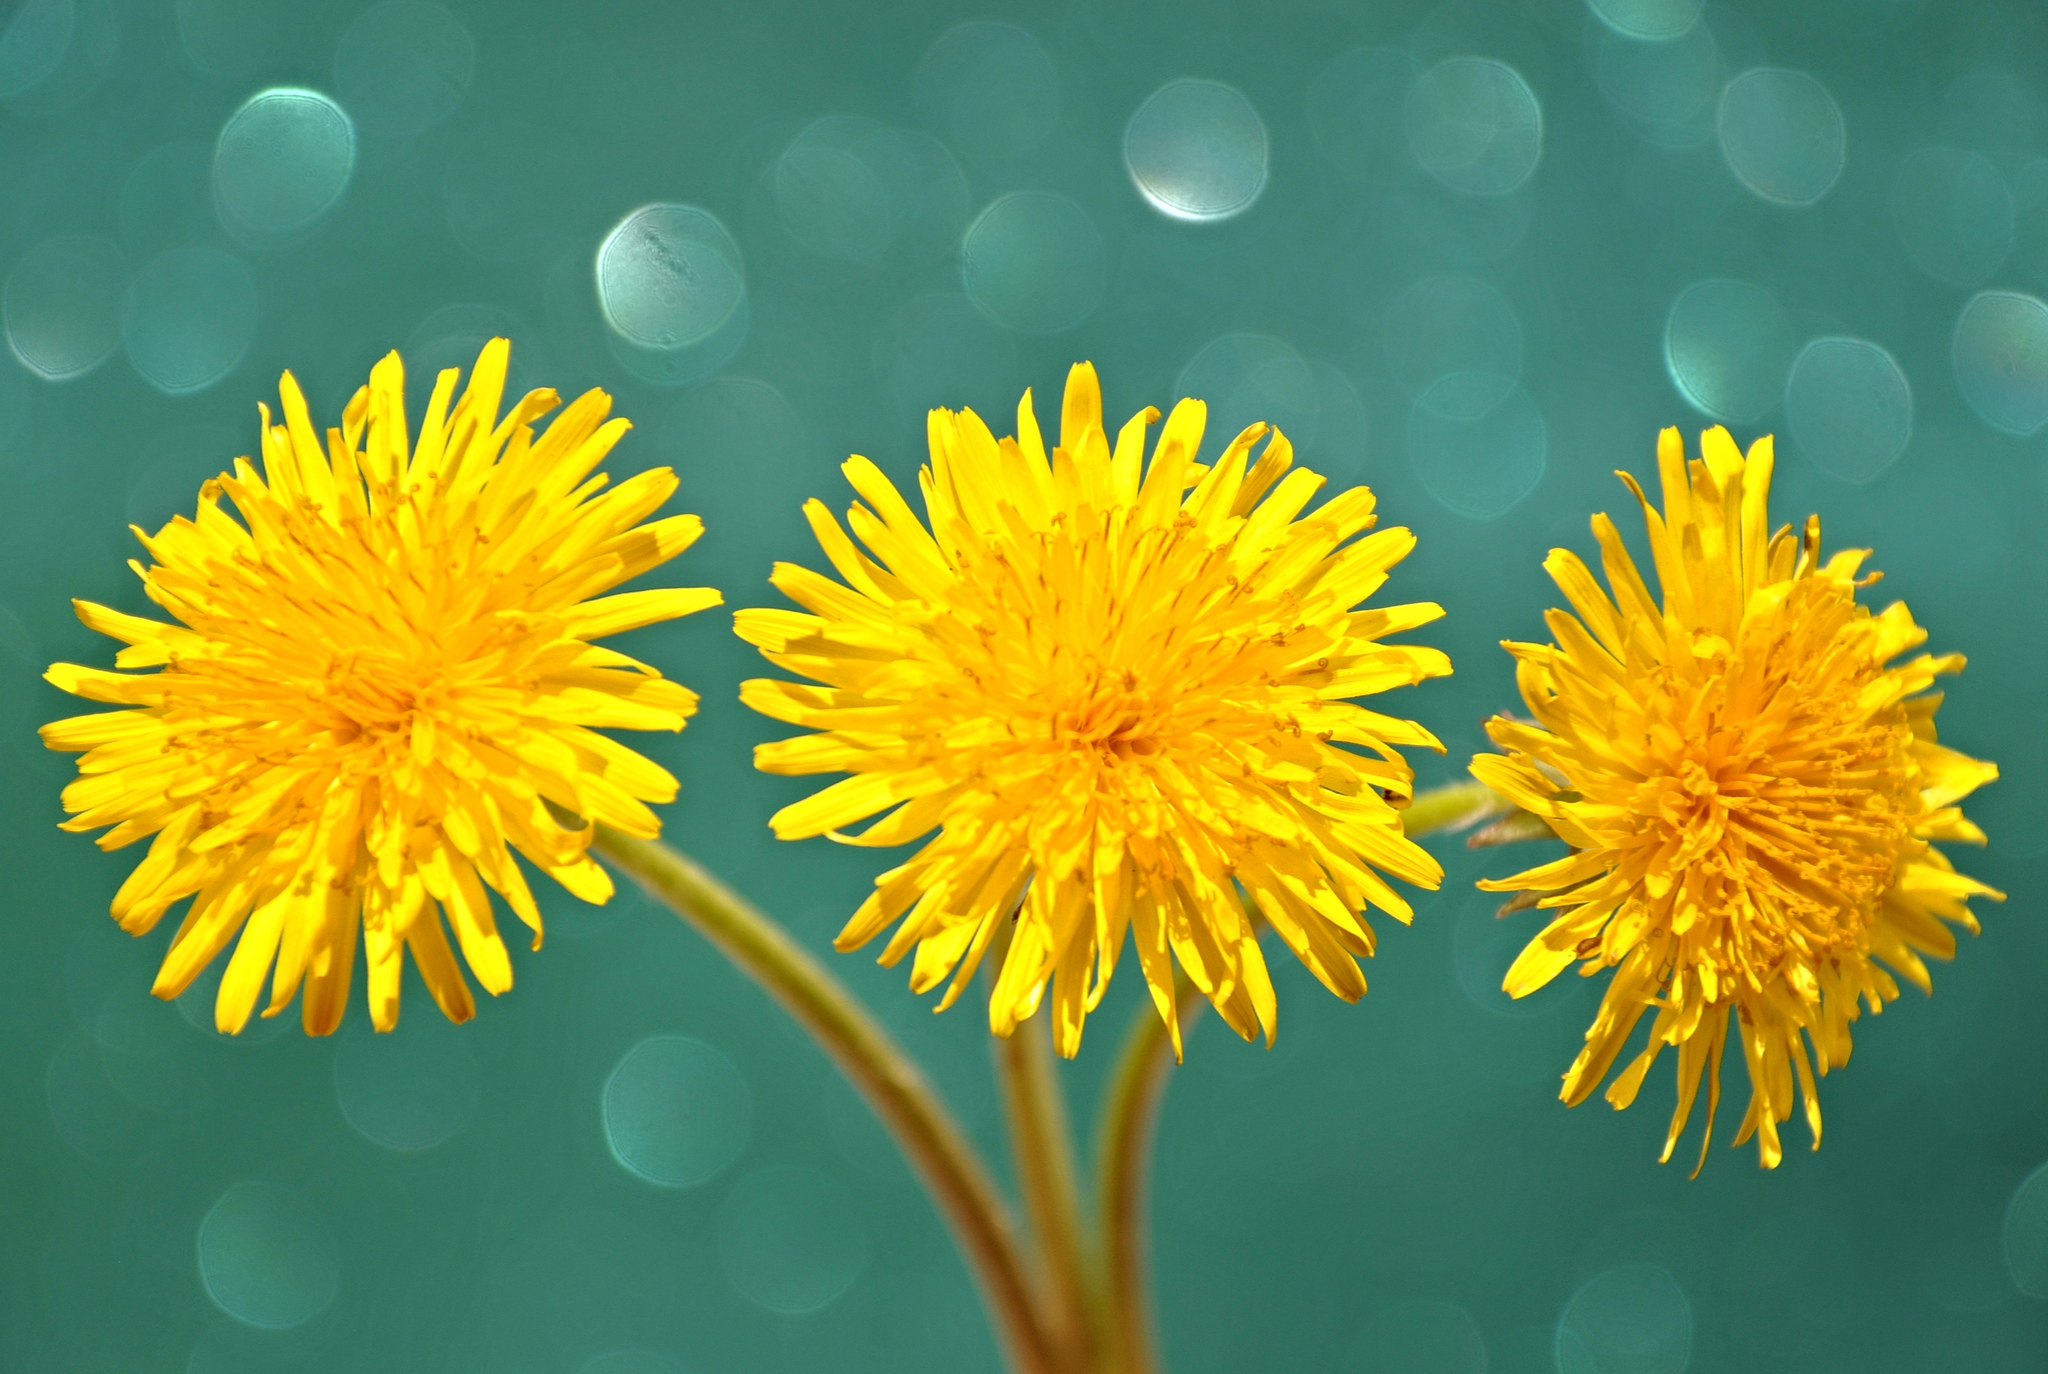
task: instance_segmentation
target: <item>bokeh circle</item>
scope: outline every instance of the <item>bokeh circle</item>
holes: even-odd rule
[[[271,1182],[243,1181],[228,1188],[207,1212],[199,1227],[197,1245],[200,1274],[208,1295],[227,1314],[251,1326],[277,1330],[297,1326],[320,1314],[336,1299],[341,1268],[332,1233],[318,1211],[299,1193]]]
[[[448,119],[460,106],[476,75],[477,45],[466,27],[447,9],[428,0],[382,0],[359,14],[340,38],[334,60],[336,91],[361,127],[370,134],[394,138],[418,135]]]
[[[597,250],[595,268],[599,301],[607,322],[624,340],[644,348],[673,351],[698,342],[713,334],[741,308],[746,292],[738,248],[720,222],[706,211],[687,205],[655,204],[633,211],[608,233]]]
[[[1107,287],[1107,255],[1102,236],[1086,213],[1070,199],[1048,192],[1013,192],[992,202],[967,229],[961,249],[961,276],[965,295],[997,322],[1025,334],[1056,334],[1078,326],[1096,310]]]
[[[1825,85],[1805,72],[1778,68],[1756,68],[1740,74],[1723,89],[1717,127],[1722,150],[1729,168],[1746,188],[1765,200],[1793,207],[1812,206],[1838,182],[1846,161],[1846,133],[1841,109]]]
[[[744,1147],[751,1129],[752,1098],[744,1075],[722,1052],[698,1039],[676,1035],[661,1035],[642,1040],[621,1058],[606,1081],[600,1098],[606,1140],[620,1165],[646,1181],[670,1188],[688,1188],[704,1183],[732,1164]]]
[[[1559,1319],[1556,1338],[1556,1368],[1559,1374],[1682,1374],[1691,1361],[1693,1338],[1692,1310],[1682,1288],[1667,1268],[1658,1264],[1629,1263],[1601,1271],[1577,1290]]]
[[[1957,385],[1968,405],[1987,425],[2014,436],[2031,435],[2048,422],[2048,304],[2033,296],[2007,291],[1986,291],[1975,296],[1963,308],[1952,336],[1951,359]]]
[[[120,249],[108,239],[78,235],[61,235],[43,240],[24,253],[9,272],[0,294],[0,317],[10,349],[23,364],[46,380],[59,381],[87,374],[105,362],[120,347],[122,306],[127,286],[127,271]]]
[[[1516,190],[1533,174],[1542,150],[1543,124],[1541,107],[1526,80],[1509,65],[1489,58],[1455,57],[1436,65],[1417,78],[1404,99],[1403,122],[1412,154],[1427,173],[1454,191],[1497,197]]]
[[[1787,381],[1785,403],[1790,430],[1801,451],[1827,474],[1852,483],[1867,483],[1891,466],[1905,451],[1913,429],[1913,400],[1910,385],[1895,359],[1879,345],[1857,338],[1829,337],[1810,341],[1795,358]]]
[[[1703,413],[1725,423],[1746,424],[1759,418],[1780,402],[1796,346],[1791,320],[1772,294],[1751,282],[1711,277],[1692,284],[1679,294],[1666,318],[1664,348],[1668,373],[1686,400]]]
[[[837,1177],[806,1165],[777,1165],[751,1172],[737,1181],[720,1205],[717,1222],[717,1246],[727,1276],[742,1295],[771,1312],[792,1315],[815,1311],[828,1305],[857,1279],[867,1262],[867,1240],[853,1195]]]
[[[2048,1300],[2048,1164],[2043,1164],[2028,1174],[2014,1190],[2007,1205],[2002,1222],[2002,1248],[2007,1272],[2014,1286],[2022,1293],[2034,1299]]]
[[[1267,181],[1269,152],[1266,126],[1249,100],[1237,89],[1219,82],[1189,78],[1171,82],[1152,93],[1131,117],[1124,134],[1124,159],[1131,178],[1148,203],[1169,217],[1196,222],[1223,220],[1244,212],[1258,199]]]
[[[240,259],[211,245],[193,244],[171,248],[142,266],[130,284],[122,313],[122,334],[130,364],[157,389],[174,396],[201,392],[226,378],[244,358],[256,332],[260,311],[255,275]]]
[[[353,123],[334,100],[316,91],[296,88],[275,88],[258,93],[231,115],[216,141],[214,159],[214,194],[224,225],[246,242],[292,236],[308,229],[334,208],[350,182],[355,167],[356,139]]]

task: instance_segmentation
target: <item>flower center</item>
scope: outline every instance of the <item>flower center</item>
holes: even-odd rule
[[[446,706],[444,674],[439,668],[406,661],[388,650],[374,647],[356,647],[332,654],[312,694],[327,727],[346,740],[368,744],[402,741],[410,735],[418,714]]]
[[[1679,935],[1698,929],[1729,960],[1758,970],[1790,957],[1824,958],[1859,942],[1910,838],[1911,779],[1906,753],[1912,734],[1900,707],[1872,713],[1861,698],[1882,671],[1873,663],[1845,671],[1841,642],[1790,643],[1778,638],[1758,652],[1717,655],[1701,674],[1676,673],[1659,695],[1648,776],[1635,787],[1630,806],[1641,819],[1639,859],[1659,920],[1668,918]]]
[[[1194,630],[1200,611],[1212,617],[1234,594],[1222,558],[1180,529],[1127,537],[1114,533],[1107,518],[1086,524],[1078,521],[991,548],[967,551],[953,609],[966,633],[949,635],[962,731],[948,748],[982,746],[990,778],[1040,788],[1047,769],[1098,774],[1159,755],[1214,715],[1220,705],[1210,680],[1241,646]]]
[[[1158,752],[1162,713],[1157,709],[1154,695],[1142,688],[1138,675],[1129,668],[1113,669],[1091,664],[1074,690],[1055,693],[1046,716],[1046,732],[1053,742],[1070,748],[1124,760]]]

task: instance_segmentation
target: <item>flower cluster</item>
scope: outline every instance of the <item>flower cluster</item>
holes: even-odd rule
[[[1435,603],[1370,604],[1416,538],[1377,526],[1373,493],[1357,486],[1328,497],[1279,431],[1254,423],[1202,463],[1203,402],[1140,411],[1110,436],[1093,367],[1070,372],[1050,451],[1026,394],[1002,439],[972,411],[932,410],[920,517],[876,464],[854,456],[844,525],[815,499],[804,510],[836,577],[778,562],[771,582],[802,609],[743,609],[734,628],[789,677],[745,681],[741,701],[804,732],[757,748],[763,771],[847,775],[772,816],[777,836],[916,850],[882,874],[837,938],[850,951],[894,928],[880,956],[950,1006],[987,959],[990,1029],[1007,1037],[1048,1003],[1054,1044],[1073,1055],[1128,943],[1178,1055],[1177,983],[1192,984],[1245,1039],[1277,1029],[1268,932],[1340,998],[1362,996],[1372,908],[1406,923],[1413,911],[1391,880],[1433,889],[1443,871],[1405,825],[1414,779],[1401,749],[1443,747],[1422,727],[1361,700],[1451,672],[1443,652],[1395,639],[1443,615]],[[611,486],[595,470],[628,427],[597,390],[568,405],[535,390],[500,415],[509,345],[492,340],[457,398],[455,370],[441,373],[415,439],[396,353],[381,361],[322,442],[290,373],[260,453],[204,485],[195,513],[144,534],[143,590],[169,621],[77,602],[84,623],[124,643],[112,670],[57,663],[50,682],[120,708],[44,726],[48,746],[83,753],[63,804],[106,850],[153,838],[113,901],[113,916],[137,935],[188,901],[154,987],[173,997],[232,944],[215,1011],[226,1032],[299,997],[310,1033],[339,1024],[360,939],[375,1026],[393,1026],[406,950],[448,1017],[473,1014],[468,973],[494,994],[513,981],[492,893],[539,935],[542,919],[519,859],[591,902],[612,889],[590,846],[653,838],[676,779],[602,731],[682,729],[698,698],[650,666],[593,641],[720,604],[711,588],[614,590],[681,553],[703,529],[693,514],[651,518],[678,486],[665,467]],[[1709,1135],[1731,1034],[1752,1086],[1740,1131],[1772,1166],[1797,1095],[1819,1144],[1816,1077],[1847,1061],[1859,1009],[1879,1010],[1976,925],[1968,900],[2002,895],[1955,870],[1936,843],[1984,840],[1957,804],[1998,771],[1937,742],[1935,681],[1963,658],[1913,653],[1927,638],[1903,604],[1867,610],[1860,550],[1822,555],[1819,523],[1770,528],[1771,440],[1744,453],[1717,427],[1688,464],[1675,429],[1660,436],[1661,511],[1637,487],[1659,590],[1654,597],[1608,516],[1593,519],[1607,586],[1565,549],[1544,564],[1573,609],[1548,613],[1552,643],[1507,643],[1531,720],[1496,717],[1472,774],[1521,813],[1493,833],[1554,835],[1568,855],[1484,886],[1549,915],[1503,982],[1519,998],[1574,964],[1612,977],[1562,1096],[1575,1105],[1599,1087],[1646,1016],[1649,1040],[1606,1092],[1625,1108],[1665,1047],[1677,1052],[1678,1100],[1663,1150],[1668,1160],[1705,1084]]]

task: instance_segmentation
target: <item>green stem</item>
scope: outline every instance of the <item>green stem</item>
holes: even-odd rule
[[[1400,813],[1405,834],[1412,839],[1445,829],[1460,829],[1511,811],[1513,806],[1477,780],[1451,783],[1416,794],[1409,808]]]
[[[1100,1119],[1098,1206],[1108,1305],[1106,1366],[1110,1374],[1152,1374],[1157,1365],[1146,1268],[1146,1198],[1150,1140],[1173,1051],[1165,1022],[1148,998],[1132,1022],[1106,1090]],[[1205,1005],[1191,982],[1177,973],[1175,988],[1177,1021],[1185,1037]]]
[[[640,840],[599,824],[592,847],[684,919],[781,1003],[831,1056],[889,1128],[950,1224],[979,1280],[1016,1367],[1025,1374],[1065,1374],[1043,1326],[1012,1220],[988,1171],[913,1059],[895,1043],[874,1016],[781,928],[689,858],[656,841]]]
[[[1098,1198],[1107,1287],[1110,1370],[1115,1374],[1155,1374],[1157,1366],[1145,1263],[1145,1188],[1151,1136],[1172,1055],[1165,1025],[1149,997],[1136,1015],[1101,1105]],[[1404,831],[1410,838],[1467,825],[1511,809],[1486,786],[1475,781],[1448,784],[1416,795],[1402,817]],[[1185,978],[1176,976],[1176,1000],[1183,1036],[1201,1010],[1202,1001]]]
[[[1052,1338],[1065,1354],[1065,1367],[1078,1371],[1093,1368],[1100,1314],[1091,1261],[1084,1237],[1078,1173],[1062,1088],[1058,1078],[1051,1040],[1049,1010],[1043,1009],[1006,1038],[996,1038],[995,1052],[1022,1198],[1044,1269]]]

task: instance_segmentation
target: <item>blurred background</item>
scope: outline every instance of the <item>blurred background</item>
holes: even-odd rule
[[[211,1030],[212,977],[172,1005],[145,995],[170,927],[131,941],[105,915],[133,860],[54,829],[71,760],[41,750],[32,727],[80,708],[36,679],[53,658],[108,665],[114,648],[73,621],[73,595],[139,610],[128,523],[157,527],[256,439],[256,406],[292,368],[327,425],[385,350],[404,349],[416,415],[436,371],[509,334],[515,386],[605,387],[635,424],[608,470],[673,464],[710,533],[662,577],[770,605],[770,560],[819,561],[798,509],[813,494],[843,509],[849,451],[913,481],[928,406],[973,406],[1004,433],[1027,385],[1050,426],[1072,360],[1099,365],[1112,419],[1192,393],[1211,405],[1211,450],[1253,417],[1275,421],[1338,487],[1363,482],[1422,540],[1386,596],[1441,601],[1457,675],[1385,699],[1440,732],[1450,755],[1416,761],[1425,784],[1455,776],[1514,687],[1498,639],[1541,637],[1547,548],[1590,549],[1589,513],[1631,506],[1613,470],[1651,474],[1660,425],[1778,436],[1777,518],[1821,511],[1830,545],[1866,546],[1941,650],[1971,656],[1940,717],[1945,739],[2005,770],[1970,807],[1992,838],[1961,865],[2012,894],[1935,982],[1858,1025],[1855,1062],[1823,1083],[1828,1146],[1762,1174],[1751,1146],[1659,1168],[1671,1060],[1627,1115],[1555,1101],[1599,988],[1569,977],[1518,1005],[1496,991],[1535,914],[1498,922],[1472,881],[1543,857],[1436,842],[1449,876],[1407,930],[1384,920],[1368,998],[1345,1007],[1279,957],[1282,1034],[1269,1053],[1206,1018],[1167,1090],[1155,1176],[1156,1293],[1171,1369],[1616,1374],[1749,1370],[2030,1371],[2048,1367],[2048,968],[2044,589],[2048,368],[2048,17],[2027,2],[1630,0],[1252,5],[1247,0],[549,5],[458,0],[18,0],[0,23],[0,853],[0,1368],[27,1371],[479,1371],[548,1374],[995,1370],[995,1344],[951,1240],[857,1097],[785,1017],[675,919],[631,891],[599,909],[547,891],[547,948],[518,956],[518,987],[454,1029],[411,981],[399,1031],[374,1038],[359,1002],[333,1039],[308,1041],[290,1014],[226,1041]],[[781,731],[735,702],[758,663],[716,611],[621,642],[705,694],[690,730],[633,741],[685,779],[667,831],[822,952],[888,856],[770,839],[766,816],[810,787],[750,771],[748,747]],[[866,955],[828,957],[926,1064],[978,1140],[1001,1152],[984,1017],[972,1001],[939,1018]],[[1129,965],[1066,1074],[1081,1129],[1141,988]],[[1748,1094],[1731,1060],[1723,1140]]]

